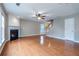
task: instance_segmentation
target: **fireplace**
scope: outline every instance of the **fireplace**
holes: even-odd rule
[[[10,32],[10,40],[14,40],[18,39],[18,29],[11,29]]]

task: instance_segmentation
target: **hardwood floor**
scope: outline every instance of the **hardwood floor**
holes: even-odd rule
[[[76,56],[74,55],[79,56],[79,44],[77,43],[76,43],[69,41],[68,41],[64,40],[66,41],[57,39],[46,37],[45,36],[45,40],[44,45],[41,45],[39,42],[40,39],[39,36],[32,36],[34,37],[29,37],[21,38],[17,40],[12,41],[8,41],[5,45],[1,54],[3,56],[57,56],[55,55],[60,56]]]

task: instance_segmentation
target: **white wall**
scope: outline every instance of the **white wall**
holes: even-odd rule
[[[32,21],[21,20],[20,22],[21,28],[21,37],[33,35],[40,34],[40,27],[39,23]]]
[[[8,17],[9,21],[8,26],[20,26],[20,20],[16,17],[13,15],[9,14],[8,16],[10,17]]]
[[[19,38],[20,36],[20,19],[15,16],[11,14],[8,14],[8,38],[10,41],[10,29],[18,29],[19,31]]]
[[[51,37],[63,39],[64,37],[64,28],[65,30],[64,26],[64,22],[63,18],[58,18],[60,19],[55,19],[53,23],[53,27],[51,31],[47,32],[49,33],[46,35]]]

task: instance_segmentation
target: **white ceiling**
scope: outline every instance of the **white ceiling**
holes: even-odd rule
[[[31,20],[36,19],[32,17],[33,13],[33,11],[43,11],[49,16],[46,18],[54,18],[58,17],[71,15],[74,14],[79,13],[79,4],[77,3],[21,3],[19,7],[15,5],[17,4],[15,3],[5,3],[4,6],[7,12],[16,16],[20,16],[24,18],[25,19]]]

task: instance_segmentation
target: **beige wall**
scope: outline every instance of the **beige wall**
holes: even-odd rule
[[[37,22],[24,20],[21,20],[20,22],[21,30],[20,31],[21,37],[27,36],[40,34],[40,24]]]

